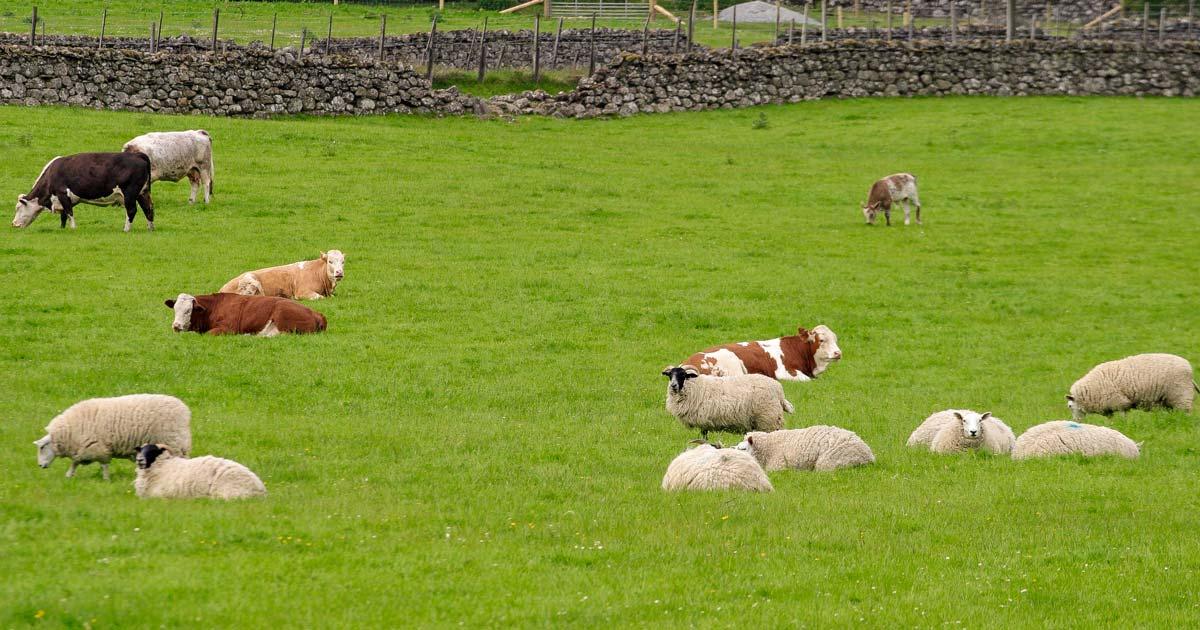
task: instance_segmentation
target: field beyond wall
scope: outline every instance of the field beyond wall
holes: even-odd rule
[[[1,627],[699,626],[796,627],[848,626],[1188,627],[1200,616],[1199,447],[1197,415],[1138,411],[1106,421],[1142,444],[1143,458],[1020,462],[985,456],[937,457],[904,449],[906,435],[931,411],[958,406],[992,411],[1018,430],[1067,415],[1063,394],[1094,363],[1140,352],[1174,352],[1200,363],[1200,178],[1200,102],[1193,99],[1041,98],[948,98],[832,101],[730,111],[593,121],[400,117],[255,121],[42,108],[0,107],[0,190],[11,203],[53,155],[112,149],[143,131],[206,128],[215,140],[214,203],[188,207],[186,183],[154,185],[158,232],[147,234],[141,215],[127,235],[119,209],[80,206],[74,232],[45,214],[27,229],[0,231],[0,614]],[[667,495],[657,487],[667,464],[693,436],[664,412],[662,368],[712,343],[772,337],[823,322],[837,331],[845,358],[814,383],[786,383],[794,427],[827,422],[855,430],[875,448],[878,466],[829,474],[775,473],[773,495]],[[194,411],[195,452],[235,458],[263,476],[270,497],[245,503],[139,501],[132,493],[133,464],[116,461],[111,484],[91,465],[67,481],[64,462],[39,470],[31,443],[55,414],[80,399],[138,392],[173,393]],[[334,298],[313,304],[330,320],[325,335],[265,339],[172,334],[164,298],[213,290],[241,271],[313,257],[332,247],[346,252],[346,278]],[[919,175],[925,226],[864,227],[858,207],[873,179],[903,169]]]

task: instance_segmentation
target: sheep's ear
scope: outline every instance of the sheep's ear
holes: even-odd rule
[[[168,299],[164,301],[165,307],[173,309],[176,302],[174,299]]]
[[[753,446],[754,442],[754,438],[750,435],[746,435],[745,438],[746,442],[750,445]]]
[[[981,421],[984,420],[989,419],[991,416],[991,412],[989,411],[990,412],[986,412],[981,415]]]
[[[962,421],[963,417],[959,412],[955,411],[956,412],[953,412],[954,417],[960,421]]]
[[[1073,401],[1075,400],[1073,396],[1068,394],[1066,397],[1065,397],[1067,401]]]
[[[687,376],[691,377],[695,377],[699,375],[698,369],[689,365],[684,367],[684,370]]]

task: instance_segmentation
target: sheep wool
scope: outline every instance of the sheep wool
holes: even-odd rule
[[[701,490],[742,490],[760,492],[772,492],[773,487],[759,463],[745,451],[729,448],[717,448],[709,444],[701,444],[682,453],[671,462],[662,481],[662,488],[666,491]]]
[[[234,461],[218,457],[206,456],[190,459],[173,456],[165,450],[143,468],[140,460],[134,486],[137,496],[144,498],[196,498],[239,499],[266,495],[265,485],[253,472],[243,465]]]
[[[1139,447],[1130,438],[1111,428],[1063,420],[1049,422],[1032,427],[1026,431],[1017,439],[1012,455],[1013,459],[1023,459],[1061,455],[1076,454],[1087,456],[1094,456],[1111,454],[1133,459],[1139,457]]]
[[[1169,354],[1154,353],[1136,355],[1099,364],[1072,385],[1067,400],[1075,420],[1081,420],[1087,413],[1109,414],[1136,408],[1150,408],[1161,406],[1191,412],[1197,388],[1190,363],[1184,358]]]
[[[743,441],[737,448],[747,450],[766,471],[787,469],[825,471],[871,464],[875,462],[875,458],[869,446],[854,432],[834,426],[819,425],[801,429],[748,433]]]
[[[784,428],[783,414],[794,412],[794,407],[786,399],[782,385],[774,379],[759,373],[727,377],[700,375],[690,376],[677,391],[668,385],[666,409],[686,427],[700,429],[704,435],[713,430],[741,433],[758,430],[771,431]],[[685,369],[696,370],[689,365]]]
[[[997,454],[1010,454],[1015,444],[1015,435],[1011,428],[1001,420],[987,413],[981,414],[972,410],[958,409],[949,409],[932,414],[909,436],[906,446],[924,446],[937,453],[951,453],[962,452],[969,449],[980,449]],[[977,429],[979,435],[971,436],[967,432],[968,425]]]
[[[42,459],[42,449],[49,449],[49,459],[42,465],[46,467],[56,457],[70,458],[72,463],[66,476],[73,476],[77,465],[98,462],[103,466],[104,478],[108,479],[108,462],[115,458],[133,459],[139,447],[147,443],[161,443],[184,455],[190,452],[192,444],[190,429],[190,409],[176,397],[154,394],[138,394],[109,398],[96,398],[82,401],[73,405],[54,418],[46,427],[47,436],[39,441],[39,459]]]

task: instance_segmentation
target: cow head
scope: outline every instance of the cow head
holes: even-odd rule
[[[52,443],[50,435],[46,435],[42,438],[32,443],[38,447],[38,465],[43,469],[49,467],[57,455]]]
[[[139,447],[135,458],[136,464],[139,469],[147,469],[157,461],[169,458],[172,456],[168,448],[162,444],[145,444]]]
[[[11,225],[16,228],[24,228],[31,224],[34,219],[46,208],[41,205],[38,198],[29,198],[23,194],[18,197],[16,205],[16,210],[14,218]]]
[[[873,224],[876,215],[878,211],[878,206],[867,203],[865,203],[860,207],[865,218],[867,224]]]
[[[802,326],[799,330],[800,335],[807,334],[807,340],[815,347],[813,354],[815,366],[813,372],[814,376],[821,374],[831,363],[842,359],[842,353],[838,345],[836,334],[825,325],[819,325],[807,332]]]
[[[982,438],[983,431],[982,422],[991,416],[990,412],[986,412],[982,414],[971,412],[962,413],[955,411],[953,414],[961,425],[964,439],[973,440],[978,440]]]
[[[194,296],[185,293],[181,293],[174,299],[165,300],[164,304],[169,308],[174,309],[174,319],[172,325],[172,329],[176,332],[184,332],[191,329],[192,317],[194,312],[200,312],[204,311],[204,307],[198,304]]]
[[[339,250],[331,250],[327,252],[322,252],[321,259],[325,261],[327,273],[331,283],[335,286],[344,276],[344,268],[345,258],[343,253]]]
[[[688,379],[697,378],[699,375],[697,368],[690,365],[684,365],[680,366],[669,366],[662,371],[663,375],[668,377],[669,381],[669,392],[675,394],[681,393]]]

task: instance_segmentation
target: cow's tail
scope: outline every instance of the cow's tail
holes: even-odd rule
[[[210,150],[208,162],[209,172],[208,193],[210,197],[213,195],[215,174],[215,164],[212,153],[212,141],[210,136],[209,139],[209,146]],[[201,130],[207,137],[208,135],[206,131]]]
[[[785,397],[782,401],[782,406],[783,410],[787,413],[793,413],[795,410],[793,405]]]

